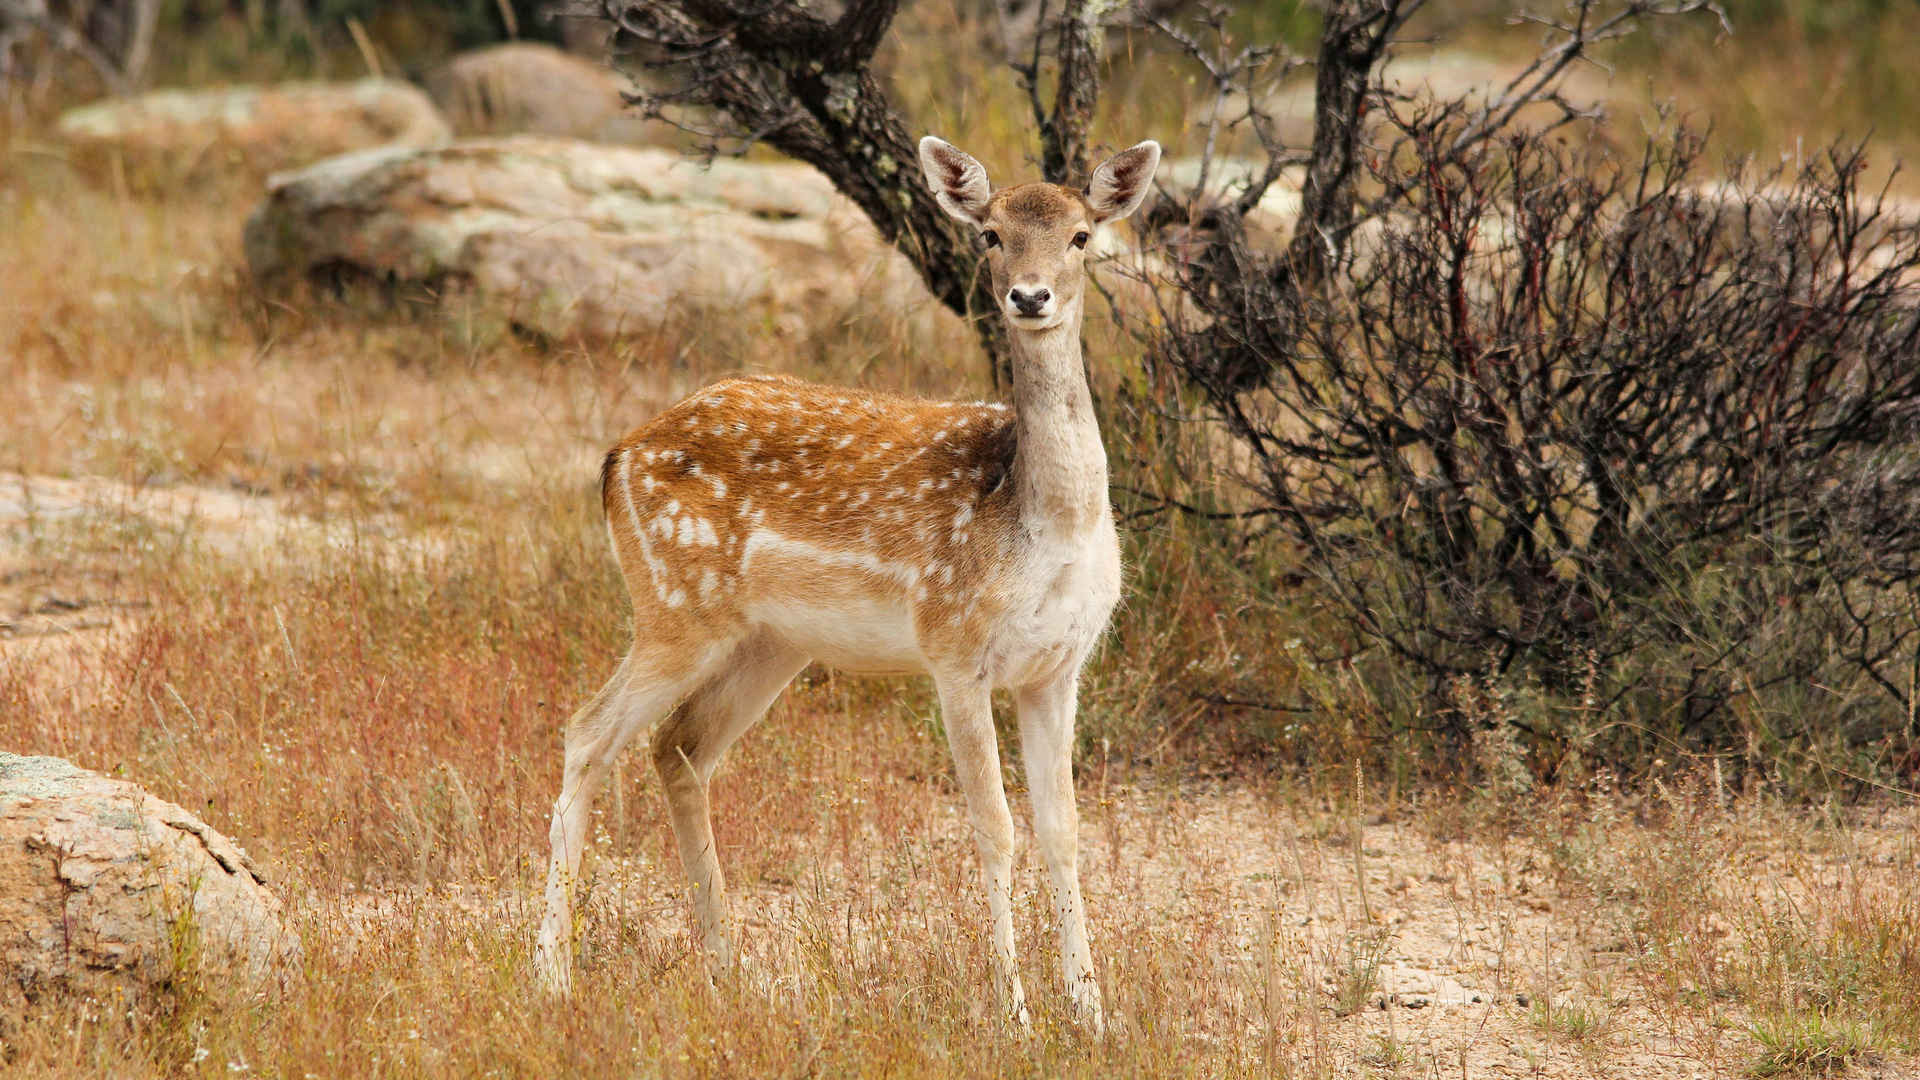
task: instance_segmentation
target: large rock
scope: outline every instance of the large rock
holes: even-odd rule
[[[407,83],[380,78],[347,83],[312,82],[186,90],[163,90],[69,110],[61,116],[56,127],[84,165],[114,156],[124,159],[137,182],[173,183],[204,176],[235,173],[259,177],[350,151],[377,146],[427,147],[444,144],[451,136],[448,124],[424,92]]]
[[[1230,202],[1239,199],[1265,170],[1265,162],[1257,159],[1219,156],[1206,163],[1204,191],[1195,191],[1203,178],[1201,157],[1166,158],[1160,165],[1155,181],[1177,199],[1195,201],[1202,205]],[[1304,168],[1287,168],[1265,191],[1244,222],[1256,247],[1278,249],[1290,241],[1301,210]],[[1117,230],[1108,230],[1109,237]]]
[[[906,260],[880,241],[859,211],[809,167],[717,160],[709,169],[670,151],[603,146],[534,135],[462,141],[438,151],[366,151],[272,178],[267,199],[247,220],[243,243],[252,272],[269,289],[300,278],[335,277],[345,270],[392,284],[417,283],[439,296],[452,287],[476,287],[517,325],[555,336],[604,339],[651,328],[677,315],[761,309],[804,320],[831,320],[855,306],[892,312],[932,304]]]
[[[109,997],[116,988],[136,995],[184,977],[261,980],[297,953],[297,939],[282,925],[280,904],[242,849],[182,808],[148,794],[136,785],[83,770],[59,759],[0,753],[0,949],[7,973],[0,983],[0,1032],[18,1025],[36,1000],[53,992]]]
[[[459,135],[482,135],[524,133],[558,135],[601,142],[634,144],[665,141],[673,129],[658,121],[646,121],[625,105],[622,92],[632,87],[603,64],[539,42],[514,42],[461,54],[426,78],[427,89]]]

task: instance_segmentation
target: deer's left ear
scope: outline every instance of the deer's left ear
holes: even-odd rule
[[[1161,156],[1161,146],[1153,140],[1147,140],[1119,153],[1099,167],[1092,176],[1086,192],[1097,225],[1123,219],[1135,211],[1147,193]]]

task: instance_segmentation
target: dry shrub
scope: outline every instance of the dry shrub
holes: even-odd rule
[[[1772,773],[1893,773],[1910,747],[1911,658],[1920,625],[1909,591],[1920,572],[1920,312],[1920,232],[1862,184],[1864,153],[1834,147],[1800,172],[1702,182],[1703,140],[1679,131],[1635,161],[1525,133],[1458,150],[1459,111],[1442,107],[1397,120],[1397,141],[1369,161],[1371,181],[1395,209],[1358,230],[1339,279],[1321,291],[1299,283],[1287,258],[1252,251],[1227,215],[1187,250],[1174,278],[1193,314],[1171,320],[1152,345],[1223,432],[1244,488],[1227,498],[1287,544],[1311,574],[1314,593],[1422,693],[1423,711],[1457,733],[1489,717],[1450,691],[1464,677],[1526,689],[1535,707],[1497,719],[1524,731],[1547,772],[1570,760],[1642,768],[1662,753],[1730,751]]]

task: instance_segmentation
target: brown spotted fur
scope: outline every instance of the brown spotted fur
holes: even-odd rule
[[[921,400],[764,375],[726,379],[697,392],[623,438],[607,455],[602,471],[602,500],[633,603],[635,623],[650,635],[672,635],[679,624],[697,620],[707,637],[730,638],[747,630],[742,598],[779,599],[782,593],[842,590],[848,583],[829,570],[799,576],[767,572],[746,559],[749,538],[760,528],[831,551],[870,556],[910,571],[910,579],[848,567],[860,586],[912,605],[923,649],[947,654],[977,650],[996,611],[986,594],[952,588],[955,581],[981,581],[991,567],[1007,561],[1017,533],[1017,507],[1010,475],[1014,454],[1014,416],[1005,405]]]

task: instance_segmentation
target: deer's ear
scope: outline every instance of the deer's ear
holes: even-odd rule
[[[1149,189],[1161,155],[1161,146],[1149,139],[1119,153],[1100,166],[1092,176],[1086,193],[1097,225],[1123,219],[1137,209]]]
[[[941,139],[928,135],[919,142],[920,163],[928,185],[940,206],[954,217],[977,226],[984,226],[991,192],[986,170],[974,158]]]

